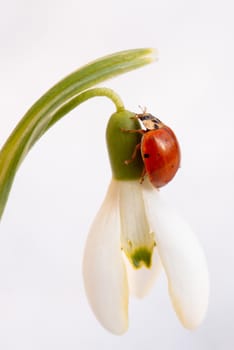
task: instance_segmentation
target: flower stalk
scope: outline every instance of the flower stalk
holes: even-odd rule
[[[0,219],[3,213],[16,172],[24,158],[35,143],[48,129],[70,111],[81,103],[94,96],[105,96],[111,99],[115,104],[118,112],[124,109],[123,104],[119,97],[111,92],[111,90],[99,89],[87,91],[90,88],[108,79],[138,68],[155,61],[155,51],[147,48],[145,49],[138,49],[119,52],[109,56],[106,56],[88,64],[72,73],[59,82],[40,98],[28,111],[16,127],[4,145],[0,152]]]

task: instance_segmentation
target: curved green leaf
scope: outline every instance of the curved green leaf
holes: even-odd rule
[[[0,219],[4,210],[7,199],[17,170],[22,161],[36,141],[43,135],[45,131],[64,115],[80,103],[78,96],[83,92],[93,86],[108,79],[135,69],[150,63],[155,60],[155,51],[151,49],[138,49],[119,52],[112,55],[106,56],[88,64],[72,73],[59,82],[40,98],[28,111],[16,127],[8,139],[0,152]]]

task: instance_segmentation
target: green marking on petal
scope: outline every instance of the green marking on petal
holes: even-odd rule
[[[130,257],[132,263],[135,268],[140,268],[144,266],[148,268],[152,267],[151,266],[152,260],[152,251],[148,251],[150,250],[146,247],[142,247],[135,250]]]

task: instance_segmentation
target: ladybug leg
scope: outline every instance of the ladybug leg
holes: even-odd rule
[[[122,132],[131,133],[138,133],[142,135],[145,133],[145,130],[141,129],[128,129],[120,128]]]
[[[145,167],[144,167],[142,172],[140,180],[140,184],[142,184],[144,180],[146,174],[146,170]]]
[[[132,155],[130,159],[129,160],[125,160],[124,163],[127,165],[134,161],[134,160],[136,157],[137,153],[141,146],[141,143],[138,143],[135,147]]]

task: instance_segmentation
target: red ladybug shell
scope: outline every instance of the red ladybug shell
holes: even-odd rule
[[[175,135],[171,129],[163,124],[158,129],[148,130],[143,134],[141,142],[141,152],[145,167],[145,170],[148,175],[151,182],[156,188],[162,187],[172,180],[176,173],[180,165],[180,149],[179,144]]]

